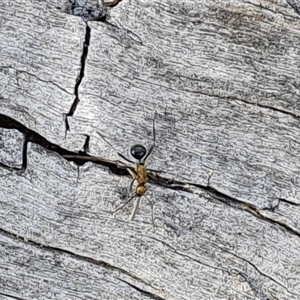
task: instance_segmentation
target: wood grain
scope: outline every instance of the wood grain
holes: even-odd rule
[[[299,120],[299,17],[287,1],[168,1],[123,1],[107,11],[106,20],[84,23],[80,18],[63,13],[52,2],[28,1],[10,1],[0,8],[2,41],[0,66],[0,294],[3,299],[287,299],[300,299],[299,252],[300,241]],[[141,205],[133,222],[128,221],[134,203],[113,214],[126,199],[131,178],[130,174],[113,165],[119,151],[128,157],[131,145],[140,143],[149,148],[153,141],[152,119],[155,119],[156,146],[148,161],[148,167],[163,171],[160,175],[151,174],[146,196],[141,198]],[[63,155],[63,154],[100,156],[99,162],[87,162],[79,167]],[[154,224],[152,224],[149,200],[154,202]],[[21,168],[24,163],[24,143],[28,144],[26,156],[26,171]],[[89,135],[89,147],[83,147]]]

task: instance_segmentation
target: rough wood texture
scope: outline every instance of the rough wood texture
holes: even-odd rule
[[[74,87],[80,71],[80,59],[85,32],[85,26],[79,19],[71,18],[63,14],[45,1],[30,1],[26,2],[18,0],[16,1],[6,1],[1,8],[1,25],[0,29],[1,39],[1,80],[0,87],[1,113],[11,117],[21,122],[28,127],[40,133],[47,138],[58,144],[63,142],[65,131],[62,113],[67,113],[74,99]]]
[[[123,1],[108,10],[97,7],[101,14],[97,21],[85,23],[78,17],[61,12],[66,3],[33,1],[9,1],[1,6],[0,107],[0,289],[1,299],[277,299],[300,299],[299,251],[300,237],[299,119],[299,66],[300,18],[287,1],[167,1]],[[152,174],[146,197],[142,197],[141,205],[134,221],[128,222],[133,203],[114,214],[110,213],[125,202],[131,178],[129,172],[119,168],[117,151],[127,155],[131,145],[141,143],[148,147],[153,143],[152,121],[155,117],[156,146],[148,162],[148,167],[165,171],[159,175]],[[75,159],[73,155],[86,155],[100,156],[99,162],[85,162]],[[149,199],[154,202],[154,224],[152,224]]]

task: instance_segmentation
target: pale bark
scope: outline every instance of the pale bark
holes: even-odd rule
[[[300,18],[288,2],[282,0],[224,1],[152,1],[124,0],[100,14],[98,20],[84,23],[80,17],[68,15],[57,7],[66,7],[57,1],[18,1],[8,1],[0,7],[1,23],[0,34],[0,294],[3,299],[300,299],[300,265],[299,258],[300,238],[299,119],[299,66]],[[133,221],[128,221],[135,202],[112,214],[127,198],[132,172],[123,168],[118,152],[128,157],[130,146],[140,143],[149,149],[153,142],[152,120],[155,119],[156,146],[147,163],[148,168],[164,171],[159,176],[151,172],[146,195],[141,197],[141,204]],[[100,157],[89,162],[75,160],[75,155],[88,155]],[[153,224],[149,201],[154,203]]]

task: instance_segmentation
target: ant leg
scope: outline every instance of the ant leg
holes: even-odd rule
[[[155,132],[155,119],[153,119],[153,144],[150,148],[148,152],[143,160],[143,163],[145,163],[145,162],[153,150],[155,146],[156,137]]]
[[[153,120],[153,141],[155,145],[156,136],[155,131],[155,117]]]
[[[126,201],[124,201],[126,202],[114,211],[112,212],[115,213],[123,208],[135,197],[136,197],[136,194],[135,194],[131,197]],[[135,183],[136,178],[134,178],[131,182],[131,183],[129,187],[129,195],[130,197],[130,193],[133,186],[134,181]]]
[[[141,197],[139,196],[137,196],[137,200],[136,201],[133,209],[131,214],[129,218],[129,221],[132,221],[133,220],[140,205],[140,201]]]
[[[145,163],[145,162],[151,153],[154,147],[155,147],[154,143],[150,148],[148,152],[143,160],[143,163]]]
[[[145,197],[150,205],[151,211],[151,221],[153,226],[154,222],[154,218],[153,216],[154,214],[153,215],[154,208],[153,203],[149,198],[145,196]]]
[[[126,202],[114,211],[112,212],[115,213],[120,210],[124,208],[134,197],[136,197],[135,193],[132,197],[131,197],[126,201],[124,201]]]
[[[134,164],[134,162],[133,162],[117,151],[115,147],[105,139],[103,135],[97,131],[97,134],[111,147],[114,151],[115,149],[115,151],[120,157],[129,162]]]
[[[136,179],[135,177],[131,182],[130,186],[129,187],[129,195],[131,191],[134,183]]]

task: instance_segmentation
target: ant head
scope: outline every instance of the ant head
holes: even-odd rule
[[[135,159],[140,160],[145,156],[147,151],[146,148],[142,145],[137,145],[139,144],[132,146],[130,150],[131,154]]]

